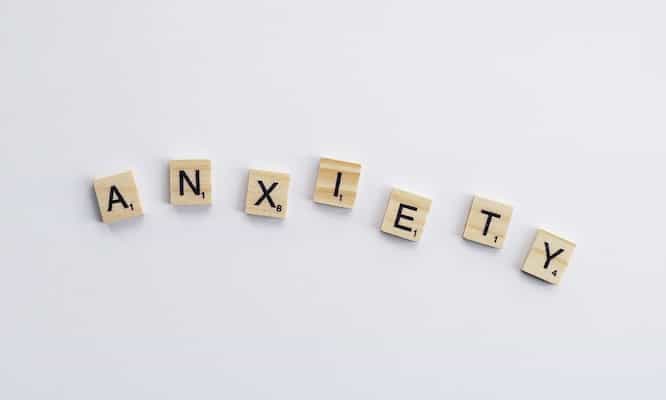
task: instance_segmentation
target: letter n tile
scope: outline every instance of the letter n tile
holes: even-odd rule
[[[209,205],[212,203],[211,164],[211,160],[169,160],[170,190],[170,202],[174,205]]]

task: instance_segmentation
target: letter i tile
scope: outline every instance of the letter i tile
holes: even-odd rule
[[[339,207],[348,208],[352,208],[356,199],[357,195],[361,170],[361,164],[327,158],[321,158],[320,162],[318,175],[313,196],[313,200],[318,203]]]

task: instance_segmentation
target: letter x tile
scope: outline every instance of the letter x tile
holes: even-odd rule
[[[246,200],[246,206],[245,210],[247,214],[277,218],[285,218],[287,214],[288,202],[288,194],[290,178],[289,174],[284,173],[250,169],[249,173]]]

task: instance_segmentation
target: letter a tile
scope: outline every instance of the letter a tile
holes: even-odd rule
[[[93,183],[101,216],[103,222],[108,224],[118,221],[143,215],[143,211],[133,173],[130,170],[116,175],[95,179]]]
[[[352,208],[356,199],[361,169],[361,164],[325,158],[320,158],[319,170],[314,193],[313,200],[318,203],[345,208]]]
[[[559,284],[561,278],[568,265],[575,247],[574,243],[557,236],[544,230],[538,229],[535,240],[525,260],[522,271],[533,276],[552,284]]]
[[[463,238],[488,246],[496,248],[502,248],[512,216],[512,206],[476,196],[473,200],[469,212],[463,236]]]
[[[413,241],[417,241],[421,238],[426,220],[431,207],[431,200],[421,196],[397,189],[393,189],[390,196],[383,222],[381,227],[381,231],[405,239]]]
[[[170,202],[174,205],[209,205],[212,203],[211,182],[211,160],[169,160],[170,188]]]
[[[289,174],[276,172],[257,170],[251,170],[249,171],[245,210],[247,214],[277,218],[285,218],[287,214],[288,198],[288,194],[290,178]]]

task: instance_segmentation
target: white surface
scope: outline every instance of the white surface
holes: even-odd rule
[[[463,399],[664,398],[666,258],[664,254],[666,58],[663,2],[617,1],[451,1],[219,2],[132,1],[118,2],[4,0],[0,14],[0,80],[2,207],[0,302],[0,399]],[[167,159],[187,156],[211,157],[214,169],[214,205],[210,210],[176,209],[167,203]],[[109,227],[100,222],[92,192],[92,178],[122,171],[133,167],[147,215],[142,219]],[[310,199],[320,154],[364,163],[358,206],[350,212],[316,205]],[[518,272],[537,227],[551,228],[579,245],[560,287],[551,287]],[[460,237],[469,202],[474,192],[511,203],[516,207],[505,249],[498,251],[466,243]],[[288,218],[283,222],[245,216],[242,209],[248,167],[284,170],[293,174]],[[391,186],[431,196],[434,205],[421,243],[415,244],[382,235],[378,230]]]

